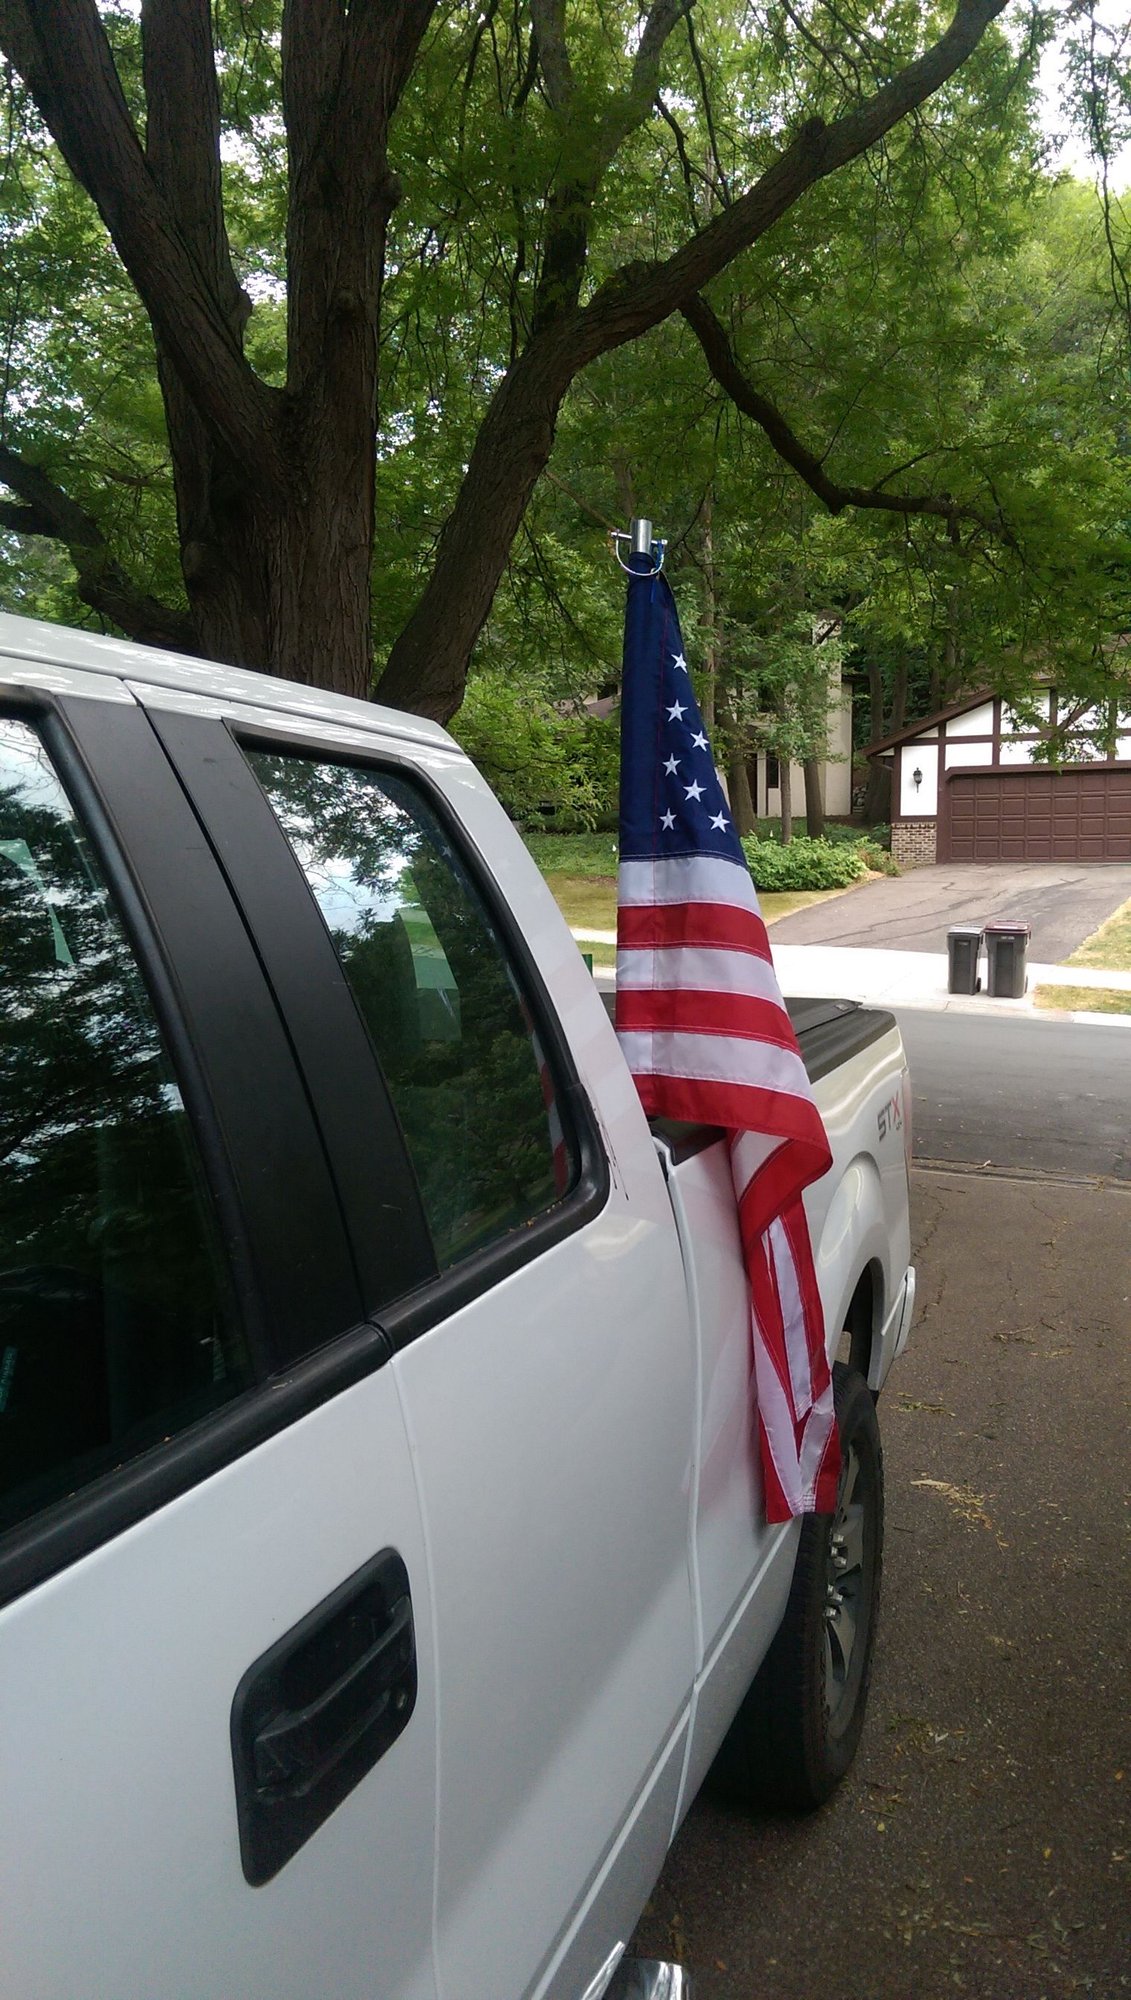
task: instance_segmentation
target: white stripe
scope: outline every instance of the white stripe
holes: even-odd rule
[[[754,1177],[781,1148],[790,1142],[774,1135],[753,1131],[744,1131],[737,1134],[731,1145],[732,1176],[739,1204]]]
[[[718,946],[623,947],[617,954],[617,986],[631,990],[678,990],[746,995],[783,1007],[779,984],[771,964],[751,953]]]
[[[780,1092],[811,1103],[812,1089],[802,1060],[795,1051],[780,1049],[769,1043],[724,1035],[671,1030],[632,1030],[619,1032],[620,1045],[630,1070],[637,1075],[661,1074],[680,1078],[734,1084]]]
[[[782,1315],[794,1407],[799,1417],[810,1409],[813,1399],[813,1387],[807,1345],[804,1309],[791,1247],[782,1222],[776,1217],[766,1230],[766,1239],[773,1263]]]
[[[621,905],[635,907],[673,904],[683,902],[722,903],[758,912],[757,894],[745,864],[710,855],[689,855],[646,861],[621,862],[618,872],[618,900]]]
[[[753,1331],[755,1371],[759,1408],[768,1448],[789,1507],[796,1514],[813,1511],[816,1498],[816,1484],[835,1421],[834,1396],[831,1381],[805,1419],[799,1459],[794,1444],[794,1415],[775,1368],[763,1344],[755,1320]]]
[[[830,1377],[829,1384],[812,1408],[806,1420],[800,1455],[800,1481],[807,1511],[811,1511],[815,1501],[815,1486],[835,1422],[834,1392]]]
[[[769,1451],[790,1512],[795,1515],[805,1511],[794,1444],[793,1417],[785,1393],[754,1319],[753,1338],[756,1383],[759,1411]]]

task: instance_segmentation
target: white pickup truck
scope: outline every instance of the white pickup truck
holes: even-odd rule
[[[834,1150],[833,1170],[806,1196],[831,1347],[848,1351],[837,1378],[845,1467],[837,1519],[767,1528],[761,1512],[745,1287],[725,1147],[710,1129],[649,1130],[595,983],[519,837],[467,759],[442,730],[412,717],[125,644],[0,616],[0,1865],[4,1887],[0,1990],[18,2000],[565,2000],[686,1990],[675,1968],[625,1969],[624,1949],[683,1815],[710,1768],[739,1796],[819,1803],[847,1768],[863,1718],[881,1558],[882,1477],[873,1403],[910,1325],[907,1068],[891,1017],[840,1003],[804,1003],[794,1017]]]

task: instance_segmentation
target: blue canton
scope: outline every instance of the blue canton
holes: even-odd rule
[[[621,798],[620,855],[621,861],[711,854],[745,865],[691,683],[674,599],[664,574],[646,574],[647,558],[633,556],[626,614],[621,720]]]

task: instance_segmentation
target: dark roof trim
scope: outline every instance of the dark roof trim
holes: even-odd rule
[[[995,689],[985,688],[933,713],[866,747],[865,754],[869,757],[879,754],[908,740],[919,736],[936,725],[951,718],[995,699]]]

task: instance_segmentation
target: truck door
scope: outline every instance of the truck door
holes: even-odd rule
[[[5,1891],[0,1987],[24,2000],[311,2000],[311,1996],[435,2000],[432,1929],[435,1780],[435,1688],[424,1542],[407,1437],[383,1335],[366,1321],[338,1198],[279,1013],[227,886],[141,707],[107,677],[44,671],[51,697],[25,683],[0,689],[0,1743],[0,1861]]]
[[[324,917],[332,978],[347,975],[402,1135],[394,1164],[418,1188],[430,1241],[412,1281],[373,1307],[389,1340],[422,1498],[435,1621],[438,1767],[436,1916],[438,1979],[445,2000],[513,2000],[532,1992],[581,1993],[640,1908],[667,1849],[682,1772],[695,1647],[688,1566],[694,1374],[682,1269],[669,1207],[645,1123],[590,982],[587,1016],[610,1068],[600,1110],[612,1142],[613,1171],[571,1048],[546,997],[540,963],[558,953],[562,982],[586,980],[575,948],[500,810],[463,760],[443,747],[308,725],[299,743],[233,712],[203,753],[176,716],[157,720],[249,910],[263,885],[239,872],[250,819],[269,802]],[[356,1228],[375,1240],[372,1286],[380,1289],[387,1154],[356,1116],[340,1124],[341,1180],[354,1188]],[[283,944],[261,946],[272,982],[288,980]],[[506,869],[506,905],[475,847]]]

